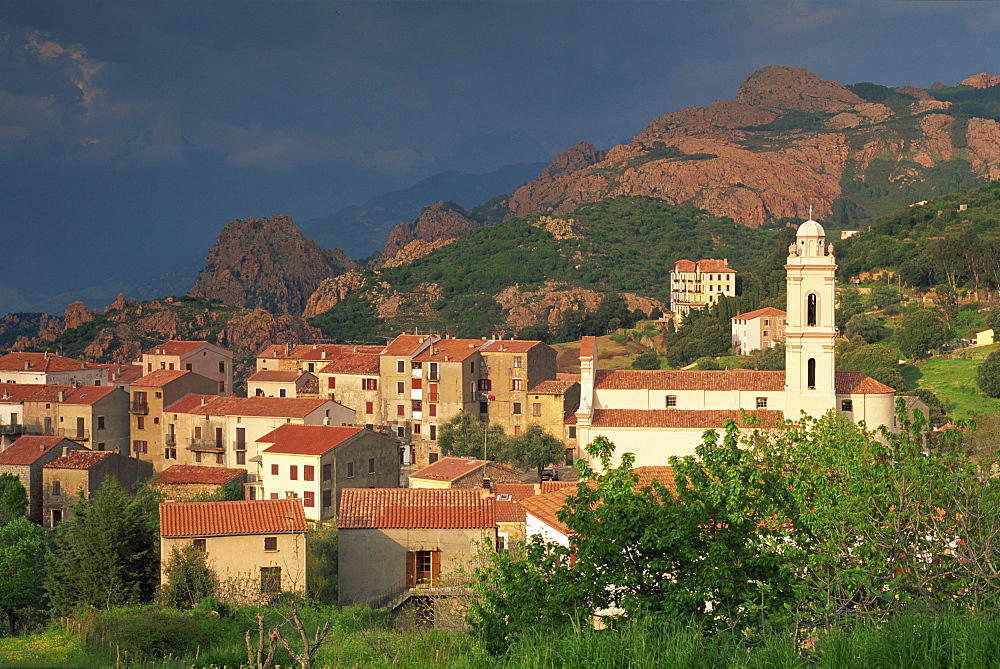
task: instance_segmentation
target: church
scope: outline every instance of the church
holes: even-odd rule
[[[742,429],[778,427],[786,420],[798,420],[803,414],[818,417],[833,409],[873,429],[883,425],[895,429],[894,389],[858,372],[835,371],[835,264],[832,244],[827,246],[823,226],[811,219],[799,227],[786,262],[787,299],[785,335],[786,358],[785,371],[728,370],[720,371],[684,370],[598,370],[597,338],[584,336],[581,345],[581,400],[575,419],[580,450],[598,436],[608,437],[616,446],[616,455],[627,451],[636,454],[636,466],[666,465],[670,456],[692,455],[707,429],[721,429],[726,421],[733,418]]]

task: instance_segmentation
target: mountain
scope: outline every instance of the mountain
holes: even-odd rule
[[[323,251],[315,241],[305,238],[287,215],[277,215],[264,219],[250,218],[231,222],[222,229],[215,244],[210,249],[206,263],[189,294],[194,297],[204,297],[242,308],[262,308],[272,312],[301,314],[309,297],[321,281],[357,267],[341,250]]]
[[[442,173],[428,178],[406,189],[377,196],[360,205],[348,207],[321,219],[308,221],[302,225],[302,232],[326,247],[342,246],[349,257],[357,259],[367,257],[379,251],[383,247],[390,232],[397,225],[410,222],[417,218],[423,207],[429,203],[440,201],[454,202],[464,207],[471,208],[500,194],[513,192],[517,187],[538,176],[546,163],[514,164],[486,174],[471,174],[455,171]]]

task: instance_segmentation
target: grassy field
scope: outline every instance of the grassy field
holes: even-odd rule
[[[963,349],[948,355],[936,356],[916,366],[908,366],[903,369],[902,374],[908,389],[923,388],[931,390],[944,402],[949,409],[948,413],[957,419],[966,419],[989,413],[997,413],[1000,409],[1000,401],[987,397],[980,392],[976,382],[976,372],[985,357],[999,348],[1000,343],[991,346]]]

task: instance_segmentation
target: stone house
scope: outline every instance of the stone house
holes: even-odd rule
[[[501,483],[521,483],[524,472],[500,464],[475,458],[445,457],[408,476],[410,488],[488,488],[490,482]]]
[[[351,488],[394,488],[399,486],[400,476],[399,442],[394,438],[356,426],[298,425],[285,424],[256,440],[261,448],[259,473],[257,479],[261,482],[259,488],[251,488],[252,494],[261,499],[301,498],[307,519],[311,521],[327,521],[337,516],[342,491]]]
[[[94,451],[114,451],[125,455],[129,454],[129,396],[123,391],[113,386],[86,386],[43,385],[34,387],[38,389],[22,400],[25,433],[68,438]]]
[[[215,494],[221,486],[231,483],[235,483],[244,488],[247,480],[247,470],[240,468],[231,468],[190,465],[173,465],[156,474],[151,485],[165,497],[166,501],[188,501],[196,495]]]
[[[294,345],[290,344],[274,344],[259,352],[256,357],[256,370],[275,370],[309,372],[315,374],[331,361],[350,354],[368,354],[378,355],[384,347],[376,345],[310,344]]]
[[[317,377],[313,374],[306,372],[274,370],[262,370],[253,374],[247,381],[247,396],[252,397],[290,397],[294,398],[306,396],[317,397]]]
[[[380,355],[371,353],[351,353],[344,354],[327,364],[319,370],[319,391],[322,396],[339,402],[355,411],[354,423],[373,430],[378,429],[387,432],[387,405],[382,396],[383,385],[380,381]]]
[[[177,462],[178,450],[175,443],[169,443],[169,433],[165,428],[164,409],[189,394],[214,394],[219,386],[217,381],[188,370],[155,369],[131,384],[131,401],[129,407],[131,418],[130,424],[133,456],[153,463],[155,471],[160,471],[166,467]]]
[[[497,533],[494,500],[477,489],[374,489],[352,488],[343,490],[338,522],[339,584],[339,602],[341,606],[364,605],[376,608],[386,608],[406,618],[414,613],[426,623],[434,624],[439,601],[468,594],[469,575],[477,553],[490,542],[496,543]]]
[[[227,396],[233,393],[232,373],[233,375],[232,352],[205,341],[193,341],[171,340],[143,352],[142,358],[134,364],[140,364],[147,375],[157,370],[169,370],[190,371],[215,382],[215,387],[209,391],[198,391]]]
[[[758,349],[770,348],[784,339],[786,312],[772,307],[767,307],[736,315],[731,320],[732,346],[738,350],[740,355],[746,355],[751,351]]]
[[[89,499],[108,477],[116,478],[123,490],[134,492],[141,483],[153,476],[153,464],[110,451],[63,450],[63,454],[42,467],[43,495],[42,519],[45,527],[53,528],[72,516],[72,505],[82,496]]]
[[[13,352],[0,357],[0,383],[41,384],[82,385],[106,385],[108,381],[108,372],[103,366],[71,358],[45,353],[21,352]]]
[[[0,454],[0,474],[7,473],[18,476],[26,491],[29,503],[27,516],[35,522],[41,524],[43,505],[43,467],[68,451],[85,450],[80,444],[58,436],[43,436],[25,435],[20,437],[9,447]]]
[[[275,593],[306,590],[306,520],[300,499],[217,502],[168,502],[159,505],[161,545],[161,582],[166,583],[165,569],[174,548],[180,549],[190,546],[205,552],[208,564],[222,583],[220,598],[239,603],[258,602]]]

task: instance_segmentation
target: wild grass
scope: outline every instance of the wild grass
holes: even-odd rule
[[[1000,412],[1000,401],[989,397],[981,393],[976,382],[976,374],[979,366],[988,354],[997,349],[1000,345],[963,349],[947,355],[935,356],[916,366],[903,367],[902,373],[907,389],[924,388],[929,389],[950,407],[949,415],[957,419],[970,419],[980,415]]]

